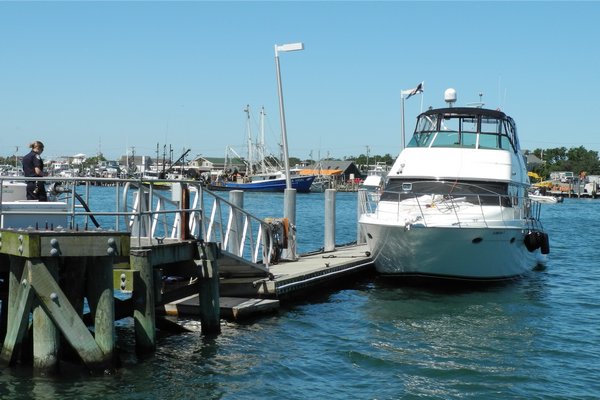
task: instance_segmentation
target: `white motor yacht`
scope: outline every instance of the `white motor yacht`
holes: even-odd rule
[[[549,252],[548,236],[544,231],[539,219],[540,204],[528,198],[529,179],[524,159],[520,150],[515,121],[501,111],[476,107],[452,107],[457,93],[449,88],[445,94],[450,107],[429,110],[419,114],[413,138],[401,152],[387,176],[386,184],[374,211],[362,214],[359,221],[367,240],[377,271],[383,275],[424,277],[474,281],[493,281],[514,279],[544,263]]]

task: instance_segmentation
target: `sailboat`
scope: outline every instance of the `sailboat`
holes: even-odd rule
[[[247,116],[248,150],[248,156],[245,162],[246,166],[246,170],[243,174],[238,171],[227,171],[227,168],[218,175],[215,180],[208,185],[210,190],[234,190],[276,192],[283,192],[286,187],[286,175],[281,166],[277,162],[274,166],[273,163],[277,159],[265,156],[264,125],[264,118],[265,116],[264,107],[261,109],[260,118],[261,135],[257,145],[253,146],[250,119],[250,108],[248,105],[244,110]],[[315,177],[314,175],[300,175],[298,170],[292,170],[290,173],[291,186],[299,192],[309,192]],[[229,146],[227,154],[233,151]],[[256,163],[254,156],[256,153]]]

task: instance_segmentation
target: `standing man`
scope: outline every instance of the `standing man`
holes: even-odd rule
[[[30,153],[23,157],[22,161],[24,174],[27,177],[43,177],[44,173],[43,171],[44,167],[43,162],[40,156],[44,149],[43,143],[39,141],[35,141],[29,145],[31,149]],[[47,201],[47,197],[44,182],[32,181],[27,181],[27,189],[26,187],[27,200]]]

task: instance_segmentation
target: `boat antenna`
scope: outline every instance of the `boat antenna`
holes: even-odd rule
[[[482,101],[483,93],[483,92],[479,92],[479,102],[469,103],[466,105],[475,107],[479,108],[481,108],[486,104]]]

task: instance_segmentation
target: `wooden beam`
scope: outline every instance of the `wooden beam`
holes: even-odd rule
[[[60,334],[48,310],[41,305],[37,301],[33,306],[33,366],[37,371],[45,373],[57,373],[59,364],[58,357],[60,346]],[[27,259],[26,264],[26,270],[33,271],[42,268],[46,270],[54,282],[58,279],[58,275],[59,261],[57,257],[53,257],[43,260],[39,258]],[[32,274],[30,273],[31,282],[33,287],[35,281]]]
[[[79,315],[46,267],[43,262],[40,260],[27,265],[26,269],[31,277],[31,285],[35,292],[39,300],[41,305],[53,321],[70,344],[77,352],[86,366],[92,371],[99,370],[103,370],[109,367],[106,362],[107,357],[100,348],[92,335],[83,322]]]

